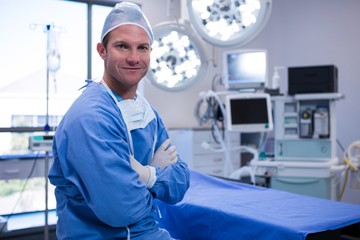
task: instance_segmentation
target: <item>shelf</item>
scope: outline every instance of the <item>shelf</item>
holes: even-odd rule
[[[344,95],[340,93],[319,93],[315,94],[298,94],[294,95],[294,98],[297,100],[338,100],[345,97],[344,96]]]

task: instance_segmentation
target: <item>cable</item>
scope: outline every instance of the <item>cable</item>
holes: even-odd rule
[[[345,172],[345,176],[344,180],[340,193],[338,197],[338,198],[340,202],[342,198],[345,191],[348,179],[348,175],[349,169],[347,168]],[[341,150],[343,155],[345,154],[345,149],[341,143],[339,139],[336,139],[336,141]]]
[[[212,80],[212,82],[211,89],[214,91],[216,91],[216,87],[217,85],[221,85],[222,79],[221,74],[218,74],[214,75],[214,76]],[[221,84],[218,84],[219,83]]]
[[[336,139],[336,141],[338,145],[342,151],[343,155],[345,151],[345,149],[341,143],[339,139]]]
[[[205,95],[207,96],[204,96],[197,102],[195,107],[194,114],[197,120],[199,125],[202,126],[209,122],[210,122],[212,126],[218,123],[219,122],[223,124],[224,118],[223,114],[223,110],[222,110],[224,107],[219,99],[215,96],[209,95],[211,96]],[[203,105],[205,105],[205,110],[201,112],[201,109],[204,109]],[[224,125],[222,125],[222,129],[225,129]]]
[[[260,133],[259,146],[259,152],[265,151],[264,150],[265,148],[269,138],[269,134],[266,132],[262,132]]]
[[[345,176],[343,185],[339,195],[339,200],[340,202],[344,194],[346,187],[348,179],[350,168],[347,168],[345,172]]]
[[[348,168],[354,171],[358,170],[357,169],[345,155],[343,158],[344,162],[348,165]]]
[[[353,154],[352,151],[358,149],[360,149],[360,141],[355,141],[349,145],[349,147],[345,150],[344,148],[338,139],[337,138],[337,142],[340,148],[342,149],[343,153],[343,158],[344,162],[347,166],[345,173],[344,182],[339,195],[339,200],[341,200],[343,196],[348,182],[349,174],[350,170],[353,171],[358,171],[360,158],[360,154]]]
[[[360,141],[353,141],[355,142],[351,143],[345,152],[344,157],[344,162],[354,171],[358,170],[360,163]],[[358,150],[357,152],[355,151]]]
[[[195,107],[194,115],[198,121],[198,124],[201,126],[205,124],[212,119],[213,119],[214,112],[212,104],[211,98],[202,97],[197,103]],[[204,112],[201,113],[201,110],[200,110],[203,104],[206,104],[206,108]]]
[[[39,157],[39,154],[37,154],[34,160],[34,162],[30,171],[20,192],[20,194],[10,214],[6,217],[5,224],[1,227],[0,231],[0,235],[2,234],[4,230],[6,225],[10,219],[12,215],[13,215],[16,208],[19,202],[22,197],[23,192],[24,192],[28,182],[32,175],[35,169],[36,164]]]
[[[213,123],[211,126],[211,134],[212,138],[216,144],[220,144],[220,142],[217,136],[216,135],[215,131],[215,127]],[[222,134],[222,139],[224,139],[224,134]]]

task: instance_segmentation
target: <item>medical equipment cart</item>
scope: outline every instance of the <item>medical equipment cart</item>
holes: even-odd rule
[[[272,97],[274,116],[274,159],[258,160],[252,161],[251,165],[257,176],[270,176],[271,180],[270,184],[271,188],[328,199],[338,200],[338,196],[340,183],[340,175],[344,168],[339,162],[336,152],[336,114],[335,109],[336,101],[342,99],[343,95],[339,93],[323,93],[319,94],[299,94],[292,96],[278,96]]]

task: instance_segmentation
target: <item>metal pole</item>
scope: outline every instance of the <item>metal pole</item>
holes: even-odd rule
[[[45,210],[44,215],[45,213],[44,219],[45,223],[44,224],[44,240],[48,240],[49,239],[48,218],[48,179],[49,159],[49,153],[47,150],[45,153],[45,169],[44,173],[45,181]],[[50,76],[49,67],[49,60],[48,62],[49,54],[48,49],[47,50],[47,64],[46,85],[46,123],[44,128],[45,132],[45,134],[48,134],[49,128],[49,74]],[[51,25],[46,25],[47,33],[47,40],[49,41],[49,33],[51,29]],[[48,47],[49,47],[49,42],[48,43]]]

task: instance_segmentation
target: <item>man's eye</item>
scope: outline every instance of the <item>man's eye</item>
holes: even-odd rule
[[[122,49],[126,49],[127,48],[125,44],[119,44],[117,45],[116,46],[116,47]]]
[[[140,45],[139,50],[146,51],[148,50],[148,47],[146,46],[141,46]]]

